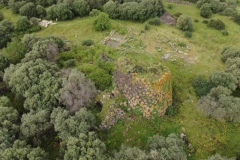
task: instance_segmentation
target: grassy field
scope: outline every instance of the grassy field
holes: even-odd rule
[[[219,15],[213,15],[212,18],[220,19],[224,21],[226,25],[226,29],[229,33],[229,36],[223,36],[221,32],[207,27],[203,22],[204,18],[200,17],[199,10],[196,6],[192,5],[173,4],[173,9],[167,11],[173,14],[179,12],[190,16],[193,20],[196,19],[200,22],[194,22],[194,28],[193,37],[189,39],[184,37],[184,33],[173,26],[168,26],[163,24],[159,26],[151,26],[150,30],[141,33],[144,29],[144,23],[116,20],[111,20],[112,24],[111,30],[101,32],[95,32],[92,26],[94,18],[90,17],[81,18],[77,18],[71,21],[57,22],[57,24],[44,29],[36,34],[40,36],[55,35],[62,37],[72,46],[81,44],[83,40],[88,39],[94,40],[95,44],[99,44],[103,41],[105,37],[109,35],[110,31],[115,30],[126,35],[127,43],[130,47],[128,52],[116,50],[117,56],[116,58],[127,54],[129,56],[145,63],[160,63],[169,67],[173,75],[174,103],[173,107],[175,112],[174,116],[166,116],[159,119],[147,120],[140,117],[134,117],[134,121],[124,120],[118,122],[115,126],[108,130],[100,133],[100,137],[106,142],[108,149],[117,149],[123,143],[133,146],[137,146],[144,148],[149,136],[156,134],[167,135],[173,132],[178,133],[185,132],[193,148],[189,159],[201,159],[213,154],[218,153],[230,157],[240,153],[240,124],[234,124],[226,122],[220,122],[208,117],[206,117],[199,113],[196,107],[197,98],[192,87],[191,82],[192,78],[200,74],[208,75],[217,70],[223,70],[224,66],[220,60],[220,54],[223,48],[229,46],[239,47],[240,40],[239,31],[240,27],[227,17]],[[183,42],[188,47],[180,47],[177,45],[175,46],[185,54],[175,52],[170,43],[178,44]],[[3,8],[3,12],[10,20],[15,21],[16,17],[11,15],[9,10]],[[168,52],[173,56],[170,60],[163,61],[161,57]],[[107,108],[103,108],[105,114]],[[159,46],[162,50],[158,51]],[[169,4],[165,2],[165,5]]]

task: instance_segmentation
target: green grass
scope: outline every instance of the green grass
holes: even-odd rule
[[[21,15],[19,15],[12,13],[12,11],[11,10],[6,8],[4,8],[0,9],[0,10],[3,14],[4,15],[4,19],[7,19],[15,23],[17,21],[20,16]]]

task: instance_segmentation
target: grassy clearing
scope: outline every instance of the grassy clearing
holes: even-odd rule
[[[4,18],[9,20],[15,23],[18,19],[20,16],[19,14],[13,14],[11,10],[6,8],[1,8],[3,9],[0,9],[4,16]]]

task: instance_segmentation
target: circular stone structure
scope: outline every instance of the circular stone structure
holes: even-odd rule
[[[166,66],[156,65],[148,66],[141,64],[137,64],[131,60],[126,58],[123,58],[119,60],[118,59],[116,72],[114,76],[114,82],[118,90],[122,92],[123,96],[128,100],[128,103],[132,110],[139,112],[141,112],[144,117],[149,118],[155,115],[162,116],[164,115],[168,107],[172,105],[172,86],[171,84],[172,80],[172,76],[169,70]]]

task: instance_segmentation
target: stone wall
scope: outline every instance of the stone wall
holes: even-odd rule
[[[142,114],[144,117],[148,118],[153,116],[154,115],[163,116],[165,113],[168,107],[172,105],[172,87],[171,83],[172,79],[171,73],[168,71],[161,74],[163,75],[159,75],[159,79],[151,80],[151,77],[147,77],[141,76],[140,77],[138,73],[124,73],[118,66],[114,77],[114,81],[117,88],[121,91],[123,95],[127,98],[129,106],[134,110],[139,110]]]

